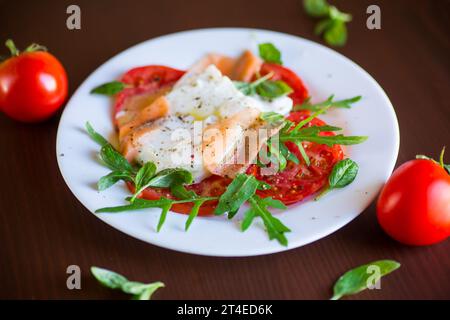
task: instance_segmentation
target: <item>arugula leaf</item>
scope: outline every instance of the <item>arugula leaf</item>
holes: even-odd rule
[[[328,186],[321,192],[319,196],[314,199],[318,200],[327,193],[333,189],[342,188],[352,183],[355,179],[357,175],[359,167],[358,167],[357,163],[350,159],[344,159],[335,164],[329,177],[328,182]]]
[[[351,108],[351,104],[355,103],[361,100],[362,96],[357,96],[347,99],[340,100],[336,101],[333,101],[335,95],[331,95],[328,99],[322,102],[314,104],[312,104],[308,101],[302,104],[303,105],[298,105],[294,106],[294,111],[303,110],[318,111],[322,109],[323,108],[330,107],[343,108],[347,108],[347,109]]]
[[[202,204],[208,200],[204,198],[198,198],[195,200],[193,200],[194,205],[193,206],[187,220],[185,224],[185,231],[189,231],[188,230],[191,224],[195,217],[197,217],[199,210]]]
[[[328,15],[329,13],[329,5],[326,0],[304,0],[303,2],[305,10],[307,14],[313,17],[323,17]]]
[[[86,122],[85,126],[88,134],[91,138],[93,140],[99,144],[101,146],[109,145],[110,143],[101,135],[95,131],[89,122]]]
[[[122,172],[133,173],[134,169],[128,161],[108,143],[101,148],[100,153],[100,157],[104,164],[109,168],[114,171],[118,171]]]
[[[333,291],[333,296],[330,300],[337,300],[347,295],[355,294],[364,290],[368,287],[369,283],[368,282],[370,278],[374,276],[374,274],[371,268],[377,268],[379,272],[380,278],[396,270],[401,266],[398,262],[391,260],[379,260],[360,266],[356,268],[352,269],[341,276],[338,280],[334,286]]]
[[[256,87],[256,91],[263,99],[268,100],[287,95],[293,92],[293,90],[288,84],[281,80],[273,81],[268,80],[262,83],[258,86]]]
[[[273,216],[267,208],[268,206],[272,206],[275,202],[277,206],[280,206],[277,201],[270,198],[266,198],[262,199],[257,195],[253,195],[248,201],[251,207],[251,212],[246,214],[246,222],[244,226],[246,229],[250,225],[253,220],[252,215],[258,216],[262,219],[267,231],[270,240],[276,239],[281,245],[287,246],[288,242],[285,233],[292,231],[284,225],[281,221]],[[246,230],[241,225],[241,229]]]
[[[155,164],[152,162],[147,162],[140,168],[136,175],[134,180],[135,188],[135,192],[132,198],[131,197],[131,202],[133,202],[136,197],[144,190],[149,186],[154,176],[157,169]]]
[[[114,95],[120,92],[126,88],[126,84],[122,82],[118,81],[113,81],[101,85],[91,90],[91,94],[98,94],[110,96]]]
[[[362,143],[369,138],[365,136],[345,136],[341,134],[332,136],[305,135],[300,132],[299,133],[295,133],[280,137],[280,141],[286,142],[287,141],[294,141],[292,142],[301,141],[306,141],[313,142],[321,144],[324,144],[328,146],[339,145],[353,145]]]
[[[260,57],[266,62],[278,64],[282,65],[283,64],[281,60],[281,52],[271,43],[263,43],[258,45],[259,53]]]
[[[98,189],[99,191],[103,191],[107,189],[116,183],[121,180],[128,181],[133,181],[133,179],[129,172],[116,171],[112,171],[107,175],[100,178],[97,184]]]
[[[93,266],[92,265],[91,270],[92,275],[104,286],[111,289],[120,289],[122,292],[133,295],[132,299],[141,300],[150,300],[153,293],[159,288],[164,287],[164,283],[160,282],[157,282],[146,284],[140,282],[130,281],[123,276],[115,272],[105,269]]]
[[[281,172],[286,166],[286,161],[289,160],[297,164],[299,159],[293,154],[289,150],[284,144],[289,141],[296,144],[306,164],[310,166],[310,160],[302,144],[303,141],[313,142],[330,146],[338,144],[343,145],[349,145],[358,144],[364,142],[369,137],[361,136],[345,136],[341,134],[330,136],[324,136],[319,134],[322,132],[330,132],[343,130],[341,128],[327,125],[319,126],[304,127],[316,117],[325,112],[330,107],[329,103],[322,103],[312,115],[296,124],[293,129],[294,123],[286,119],[282,115],[272,112],[265,112],[260,115],[261,119],[269,123],[279,125],[283,125],[283,127],[278,133],[267,141],[269,152],[268,156],[272,162],[277,163]],[[358,99],[355,98],[339,101],[339,105],[345,105]],[[332,97],[328,98],[331,102]],[[276,143],[278,138],[278,144]]]
[[[158,173],[149,181],[148,186],[162,188],[168,188],[174,184],[189,184],[193,182],[193,178],[192,173],[184,169],[178,168],[170,168],[162,170]]]
[[[235,212],[253,195],[254,195],[259,185],[259,181],[252,175],[238,174],[230,184],[227,188],[225,192],[220,196],[218,204],[214,212],[216,216],[226,213]]]
[[[233,82],[236,88],[242,92],[243,94],[251,96],[251,95],[255,95],[257,94],[256,89],[259,85],[267,81],[273,76],[273,73],[269,73],[264,76],[259,78],[252,82],[234,81]]]

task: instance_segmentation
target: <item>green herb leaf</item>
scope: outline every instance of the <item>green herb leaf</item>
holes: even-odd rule
[[[93,266],[92,268],[91,266],[91,272],[96,279],[103,285],[108,288],[113,289],[118,289],[122,288],[123,285],[128,282],[128,279],[127,279],[123,276],[119,274],[109,270]]]
[[[330,300],[337,300],[344,296],[358,293],[366,289],[369,285],[368,281],[374,276],[374,272],[379,272],[380,278],[394,271],[400,267],[400,263],[392,260],[379,260],[371,263],[360,266],[349,271],[340,277],[334,286],[333,291],[333,296]],[[375,282],[369,284],[375,284],[376,280]]]
[[[192,222],[198,214],[200,208],[203,203],[208,200],[203,199],[199,199],[193,201],[194,204],[189,215],[185,225],[185,231],[188,231],[189,228],[192,223]]]
[[[269,73],[265,75],[252,82],[234,81],[233,82],[236,88],[242,92],[243,94],[251,96],[251,95],[255,95],[257,94],[256,89],[259,85],[263,83],[269,79],[273,76],[273,73]]]
[[[235,212],[253,195],[254,195],[259,185],[259,181],[252,175],[238,174],[232,182],[228,186],[225,192],[220,196],[219,201],[214,213],[217,215],[220,215],[229,212]]]
[[[131,197],[131,202],[133,202],[136,197],[144,190],[149,186],[154,176],[157,169],[155,164],[152,162],[147,162],[138,171],[134,180],[135,188],[135,192],[132,198]]]
[[[328,146],[339,145],[353,145],[362,143],[369,138],[366,136],[345,136],[341,134],[333,136],[324,136],[304,135],[300,133],[295,133],[288,135],[280,137],[280,141],[306,141],[313,142],[321,144],[324,144]]]
[[[259,54],[262,59],[267,62],[272,63],[278,64],[282,65],[281,56],[281,52],[271,43],[261,43],[263,44],[259,44],[258,49],[259,47]]]
[[[193,182],[193,178],[192,173],[184,169],[176,168],[166,169],[162,170],[158,173],[149,181],[148,186],[162,188],[168,188],[175,184],[189,184]]]
[[[111,170],[115,171],[133,173],[134,169],[128,161],[108,143],[101,148],[100,153],[100,157],[106,166],[110,168]]]
[[[295,111],[302,110],[310,110],[315,112],[327,107],[343,108],[347,108],[347,109],[351,108],[351,104],[355,103],[361,100],[362,96],[357,96],[347,99],[339,100],[337,101],[333,101],[335,95],[331,95],[328,99],[322,102],[314,104],[311,104],[309,100],[301,105],[297,105],[293,107]]]
[[[110,143],[101,135],[95,131],[89,122],[86,122],[85,126],[88,134],[91,138],[93,140],[101,146],[109,145]]]
[[[328,15],[329,13],[329,7],[330,7],[326,0],[304,0],[303,3],[305,10],[307,14],[313,17],[323,17]]]
[[[281,80],[273,81],[268,80],[262,83],[256,87],[256,91],[263,99],[268,100],[274,99],[283,96],[287,95],[293,92],[293,90],[288,84]]]
[[[359,167],[358,167],[357,163],[350,159],[344,159],[335,164],[329,177],[328,185],[315,200],[318,200],[332,189],[342,188],[348,185],[354,181],[357,175]]]
[[[135,180],[135,185],[137,189],[139,189],[148,184],[150,181],[154,176],[157,169],[155,164],[152,162],[147,162],[140,168],[136,175]]]
[[[345,45],[347,41],[347,28],[344,22],[340,20],[334,20],[325,31],[324,34],[324,38],[325,40],[329,45],[336,46],[340,47]]]
[[[107,189],[116,183],[121,180],[128,181],[133,181],[133,177],[127,172],[116,171],[112,171],[112,172],[105,176],[101,177],[97,184],[98,189],[99,191],[103,191]]]
[[[274,112],[262,112],[260,116],[261,119],[271,124],[278,125],[279,125],[285,122],[286,120],[286,118],[282,115],[278,113]]]
[[[267,231],[270,240],[275,239],[282,245],[287,246],[288,242],[285,233],[292,231],[284,225],[280,220],[276,218],[268,211],[267,207],[274,203],[275,200],[265,200],[270,198],[261,199],[258,195],[254,195],[248,199],[252,212],[249,214],[258,216],[262,219]],[[246,222],[244,231],[249,227],[249,221]],[[247,216],[247,220],[253,221],[253,218]],[[276,205],[280,206],[278,203]]]
[[[324,18],[316,26],[314,31],[318,35],[323,34],[325,40],[329,45],[336,46],[343,46],[347,40],[347,30],[346,23],[352,20],[352,16],[349,14],[341,12],[335,7],[330,5],[324,0],[304,0],[304,7],[306,12],[311,16]]]
[[[103,285],[108,288],[113,289],[120,289],[122,292],[133,295],[133,299],[140,300],[147,300],[151,299],[152,294],[158,289],[165,286],[162,282],[157,282],[146,284],[140,282],[130,281],[123,276],[115,272],[105,269],[93,266],[91,268],[91,272],[96,279]]]
[[[118,81],[113,81],[101,85],[91,90],[92,95],[93,94],[98,94],[110,96],[114,95],[120,92],[125,89],[126,85],[125,83]]]

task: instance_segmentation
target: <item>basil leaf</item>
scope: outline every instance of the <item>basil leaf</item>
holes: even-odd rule
[[[91,90],[91,94],[98,94],[110,96],[114,95],[122,91],[126,87],[125,83],[118,81],[112,81],[99,86]]]
[[[266,62],[278,64],[282,65],[281,56],[281,52],[271,43],[263,43],[258,45],[259,53],[260,57]]]
[[[122,288],[122,284],[123,285],[129,281],[123,276],[119,274],[109,270],[97,267],[91,267],[91,272],[96,279],[103,285],[108,288],[113,289],[118,289]]]
[[[129,281],[123,276],[115,272],[106,269],[100,268],[93,266],[91,268],[91,272],[96,279],[103,285],[111,289],[120,289],[122,292],[133,295],[133,299],[142,300],[147,300],[151,299],[152,294],[159,288],[164,287],[164,283],[160,282],[156,282],[148,284],[140,283],[142,282]]]
[[[391,260],[379,260],[371,263],[360,266],[349,271],[340,277],[334,286],[333,291],[333,296],[330,300],[337,300],[344,296],[354,294],[364,290],[368,287],[368,280],[374,276],[373,270],[379,272],[380,278],[396,270],[401,266],[398,262]]]
[[[100,156],[105,165],[109,167],[110,169],[114,171],[129,172],[134,172],[133,168],[127,160],[109,144],[107,144],[102,147],[100,151]]]
[[[107,175],[100,178],[97,184],[98,190],[102,191],[107,189],[116,183],[120,180],[129,181],[133,181],[133,179],[128,172],[114,171]]]
[[[166,169],[161,171],[149,181],[148,186],[162,188],[168,188],[174,184],[189,184],[193,182],[193,178],[192,173],[184,169],[176,168]]]
[[[326,0],[304,0],[303,2],[304,8],[307,14],[313,17],[323,17],[328,15],[329,11],[329,5]]]
[[[232,182],[228,186],[225,192],[220,196],[218,204],[214,212],[215,215],[219,215],[223,214],[227,212],[234,212],[238,210],[242,205],[245,202],[254,194],[259,185],[258,180],[254,176],[250,175],[242,174],[238,174]]]
[[[350,159],[344,159],[335,164],[330,174],[328,181],[328,185],[314,200],[318,200],[330,191],[330,190],[338,188],[342,188],[348,185],[354,181],[357,175],[359,169],[357,163]]]
[[[274,81],[267,80],[256,87],[256,91],[263,99],[268,100],[269,100],[286,95],[287,95],[293,92],[293,90],[288,84],[283,81],[280,80]]]
[[[109,145],[110,143],[101,135],[95,131],[89,122],[86,122],[85,127],[88,134],[91,138],[93,140],[99,144],[101,146]]]
[[[334,20],[329,27],[325,30],[324,34],[324,38],[326,42],[330,45],[335,46],[343,46],[346,44],[347,38],[347,28],[344,22],[340,20]]]
[[[133,300],[150,300],[154,292],[158,289],[165,286],[162,282],[156,282],[145,286],[144,290],[141,293],[134,296],[133,295]]]
[[[335,164],[329,177],[329,184],[331,188],[342,188],[348,185],[353,182],[357,175],[358,171],[358,167],[357,163],[350,159],[344,159]]]
[[[316,26],[315,27],[314,32],[316,35],[320,35],[322,34],[332,26],[334,20],[327,18],[318,22]]]

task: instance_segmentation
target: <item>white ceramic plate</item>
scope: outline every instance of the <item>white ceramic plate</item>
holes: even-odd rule
[[[346,148],[346,154],[359,164],[360,169],[356,180],[346,188],[332,192],[318,202],[308,201],[290,207],[276,215],[293,231],[287,234],[289,246],[284,248],[276,241],[269,241],[260,220],[244,233],[239,231],[238,223],[222,217],[200,217],[195,219],[188,232],[184,232],[185,215],[170,213],[160,234],[155,231],[160,212],[156,209],[128,213],[95,215],[105,222],[124,233],[152,244],[174,250],[190,253],[215,256],[248,256],[274,253],[298,247],[322,238],[344,226],[362,212],[374,199],[394,168],[399,148],[399,128],[394,110],[384,91],[368,73],[347,58],[323,46],[295,36],[264,30],[226,28],[196,30],[177,33],[146,41],[115,56],[93,72],[74,94],[67,105],[60,121],[57,137],[56,149],[59,167],[67,184],[79,201],[91,212],[102,207],[124,204],[124,198],[129,194],[122,182],[99,194],[95,186],[99,178],[109,171],[95,160],[99,148],[84,132],[84,123],[89,120],[96,130],[105,136],[112,137],[115,132],[111,120],[111,102],[108,98],[88,94],[93,87],[117,78],[131,68],[144,65],[159,64],[185,69],[204,54],[212,51],[230,55],[237,55],[247,48],[255,50],[259,42],[272,42],[281,50],[284,64],[295,71],[305,82],[314,101],[324,100],[332,93],[339,99],[360,95],[364,98],[350,110],[334,110],[322,117],[331,124],[343,127],[346,135],[366,135],[370,138],[363,144]]]

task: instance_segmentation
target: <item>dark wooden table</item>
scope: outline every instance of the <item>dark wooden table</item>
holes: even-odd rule
[[[64,183],[57,166],[55,152],[55,139],[59,114],[47,122],[33,125],[19,124],[0,114],[1,177],[3,182],[0,188],[0,298],[44,299],[49,298],[125,298],[98,285],[89,274],[90,265],[103,266],[120,272],[136,280],[146,281],[161,280],[167,285],[154,298],[164,299],[326,299],[330,297],[332,285],[340,274],[352,267],[381,258],[395,259],[402,263],[401,269],[383,280],[382,289],[363,292],[351,299],[450,299],[450,241],[429,247],[411,248],[397,243],[384,234],[377,223],[373,204],[353,222],[332,235],[304,247],[273,255],[245,258],[215,258],[183,254],[156,247],[134,239],[108,226],[89,213],[75,198]],[[69,76],[71,93],[96,68],[110,57],[135,44],[154,37],[186,29],[229,26],[271,29],[319,41],[313,33],[314,21],[305,15],[298,0],[218,1],[207,0],[135,1],[0,1],[0,43],[11,36],[22,48],[33,41],[44,44],[64,63]],[[349,26],[349,43],[343,48],[338,50],[368,71],[384,87],[395,107],[401,128],[401,144],[398,165],[419,153],[437,155],[444,144],[450,147],[449,62],[450,4],[448,0],[419,1],[403,0],[389,1],[363,0],[333,1],[343,10],[353,13],[354,19]],[[79,4],[82,14],[82,30],[70,32],[66,27],[66,9],[69,4]],[[382,30],[373,31],[366,29],[366,7],[371,4],[379,4],[382,12]],[[66,267],[72,264],[80,265],[82,272],[82,290],[66,289]]]

